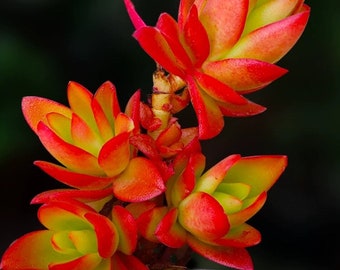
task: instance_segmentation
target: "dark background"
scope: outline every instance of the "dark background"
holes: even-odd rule
[[[297,44],[278,64],[288,69],[289,73],[263,90],[247,97],[269,108],[265,113],[251,118],[227,119],[224,131],[215,140],[203,142],[203,147],[209,167],[231,153],[239,153],[243,155],[286,154],[289,158],[289,166],[271,191],[265,207],[249,222],[262,232],[263,239],[261,244],[250,249],[256,269],[287,269],[291,270],[340,269],[339,249],[340,171],[340,105],[340,93],[338,76],[340,59],[339,1],[306,1],[312,8],[310,21],[302,37]],[[107,79],[116,85],[122,108],[135,89],[141,88],[146,96],[152,87],[152,73],[155,68],[153,61],[146,55],[131,36],[133,29],[121,0],[106,0],[96,1],[84,0],[64,1],[58,0],[0,0],[0,89],[1,93],[0,120],[0,163],[1,169],[0,192],[0,256],[12,241],[25,233],[40,228],[36,215],[37,207],[28,203],[37,193],[62,186],[32,165],[33,160],[52,160],[23,119],[20,106],[21,98],[27,95],[43,96],[66,104],[66,87],[69,80],[78,81],[93,92]],[[148,24],[154,25],[160,12],[165,10],[175,16],[179,0],[135,0],[137,9]],[[193,112],[189,109],[181,115],[181,123],[193,123]],[[218,268],[218,266],[199,262],[200,267]]]

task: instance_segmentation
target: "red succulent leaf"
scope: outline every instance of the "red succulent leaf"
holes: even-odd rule
[[[47,123],[46,115],[53,112],[60,114],[69,118],[71,118],[72,113],[71,109],[63,105],[51,100],[44,98],[32,96],[27,96],[22,99],[22,109],[25,119],[34,132],[37,133],[37,128],[40,121]]]
[[[92,190],[93,189],[102,189],[112,184],[112,178],[105,176],[94,176],[75,172],[68,169],[64,167],[48,162],[44,161],[36,161],[33,163],[37,166],[50,176],[67,185],[75,188],[82,189]]]
[[[153,160],[155,160],[160,159],[160,158],[156,144],[153,138],[150,136],[146,134],[137,134],[130,137],[130,143],[134,146],[140,151],[147,157]]]
[[[258,196],[254,198],[243,200],[243,204],[248,205],[247,207],[235,213],[231,214],[228,215],[231,227],[235,227],[240,225],[246,222],[252,217],[261,209],[265,202],[267,197],[267,193],[263,192]]]
[[[81,118],[76,114],[72,114],[71,127],[72,144],[82,149],[85,149],[90,153],[95,156],[97,156],[101,146],[103,142],[101,138],[98,133],[97,133]]]
[[[124,0],[125,5],[131,20],[135,28],[138,29],[144,27],[145,25],[144,21],[141,18],[135,10],[135,8],[131,1],[129,0]]]
[[[241,156],[234,154],[236,155],[231,155],[225,158],[221,161],[215,165],[202,175],[197,181],[195,187],[195,192],[199,191],[201,192],[205,192],[210,194],[214,192],[220,183],[223,181],[226,174],[231,167],[239,160],[240,160]]]
[[[119,241],[119,236],[118,232],[116,228],[108,218],[97,213],[93,212],[87,212],[84,216],[93,226],[97,237],[98,253],[103,258],[110,258],[114,254],[117,249]]]
[[[212,242],[215,245],[230,247],[240,247],[242,248],[256,245],[256,244],[260,243],[261,239],[261,235],[260,232],[253,227],[245,223],[242,224],[232,229],[231,229],[226,236],[223,237]]]
[[[229,86],[233,89],[242,94],[257,90],[269,84],[273,81],[284,75],[288,71],[285,69],[269,63],[253,59],[247,59],[229,58],[219,61],[209,62],[204,65],[204,72]]]
[[[239,94],[233,89],[215,78],[208,75],[207,74],[196,71],[195,74],[195,78],[198,84],[203,91],[204,91],[211,97],[217,101],[224,102],[232,103],[233,104],[242,105],[247,103],[245,98]]]
[[[130,255],[134,252],[137,244],[137,224],[134,218],[130,212],[123,207],[117,205],[113,207],[112,212],[112,220],[115,225],[119,235],[119,242],[118,249],[125,254]]]
[[[53,231],[43,230],[39,230],[41,231],[36,231],[26,234],[15,241],[8,248],[3,255],[1,260],[0,269],[6,270],[21,269],[41,270],[48,269],[48,266],[52,261],[57,262],[73,259],[73,255],[62,254],[55,251],[51,244],[51,239],[54,233]]]
[[[216,102],[219,107],[219,108],[224,116],[237,117],[244,117],[256,115],[261,113],[265,111],[267,109],[266,108],[262,106],[247,100],[247,103],[242,105],[236,105],[231,103],[223,102]]]
[[[183,29],[183,26],[187,18],[191,8],[195,1],[196,0],[181,0],[180,2],[178,16],[178,23],[180,28]]]
[[[219,238],[227,234],[229,230],[229,223],[228,218],[224,211],[222,207],[213,197],[206,193],[202,192],[195,192],[188,196],[180,203],[179,208],[179,213],[178,218],[179,222],[185,229],[191,233],[196,237],[203,240],[211,240]]]
[[[202,242],[192,236],[188,235],[188,244],[194,251],[203,256],[213,261],[223,265],[229,267],[242,270],[253,270],[253,265],[252,260],[247,250],[243,248],[227,247],[211,245]]]
[[[136,30],[133,36],[136,38],[141,46],[150,56],[152,58],[169,72],[179,76],[184,77],[183,69],[185,69],[180,59],[179,60],[172,50],[166,39],[159,30],[153,27],[146,26]]]
[[[263,156],[254,156],[244,157],[237,161],[237,163],[228,171],[224,180],[227,183],[235,183],[239,182],[247,184],[252,187],[248,198],[257,196],[263,192],[269,190],[286,168],[287,164],[287,157],[283,155],[265,155]]]
[[[227,1],[213,0],[207,1],[195,1],[198,2],[199,17],[203,24],[208,34],[211,48],[211,57],[217,58],[226,51],[228,51],[237,42],[241,35],[243,30],[247,15],[249,2],[248,0],[229,0]]]
[[[183,46],[180,41],[179,36],[179,31],[177,23],[170,15],[166,13],[162,13],[159,18],[156,25],[156,28],[160,30],[166,40],[174,53],[183,64],[184,66],[188,67],[192,66],[192,62],[188,54],[183,47]]]
[[[165,191],[164,181],[157,167],[149,160],[143,157],[138,157],[131,159],[128,165],[124,171],[114,179],[113,184],[113,191],[116,197],[121,200],[129,202],[135,202],[147,200],[155,197]]]
[[[96,99],[92,99],[91,106],[99,132],[98,136],[98,138],[100,133],[101,143],[102,144],[103,144],[114,136],[114,129],[112,125],[112,122],[107,118],[103,109],[99,103]]]
[[[156,229],[155,234],[158,240],[162,243],[169,247],[174,248],[179,248],[183,246],[186,242],[186,237],[187,233],[184,229],[177,221],[178,214],[178,210],[177,208],[173,208],[163,217]]]
[[[72,170],[76,171],[80,171],[85,174],[88,174],[100,176],[104,173],[97,163],[97,158],[91,154],[71,144],[64,141],[58,136],[46,125],[42,122],[39,122],[37,130],[38,135],[42,143],[49,152],[61,163],[65,166]]]
[[[162,207],[155,207],[140,214],[136,221],[137,221],[137,223],[138,229],[141,235],[146,239],[152,242],[159,242],[155,234],[155,232],[160,222],[167,213],[168,212],[168,208],[164,206]]]
[[[87,89],[83,86],[78,83],[72,81],[68,83],[67,91],[67,95],[70,107],[72,111],[76,114],[84,121],[89,125],[91,129],[95,130],[97,133],[97,127],[95,119],[93,113],[91,104],[92,102],[93,94]]]
[[[141,119],[140,114],[140,105],[141,91],[139,90],[135,92],[128,101],[125,111],[126,115],[130,117],[133,121],[134,125],[134,130],[133,132],[134,134],[139,133],[140,127],[140,123]]]
[[[97,201],[101,200],[105,198],[111,198],[112,192],[112,188],[105,188],[107,189],[97,190],[89,190],[67,189],[59,189],[51,190],[40,193],[34,197],[31,201],[32,204],[39,204],[48,203],[51,201],[56,201],[65,199],[70,199],[80,201],[86,203]]]
[[[199,19],[198,14],[197,8],[194,4],[190,10],[188,16],[182,29],[182,33],[184,37],[184,41],[188,47],[187,51],[192,58],[194,66],[200,67],[207,58],[209,56],[210,48],[208,37],[207,33]]]
[[[145,129],[149,131],[153,131],[159,128],[162,124],[161,120],[159,118],[155,117],[150,107],[147,105],[143,103],[140,103],[140,116],[141,124]]]
[[[200,153],[193,153],[189,158],[187,164],[181,173],[170,187],[168,187],[171,192],[171,204],[177,207],[182,201],[185,198],[192,192],[195,187],[196,183],[196,179],[200,176],[205,166],[205,156]]]
[[[121,173],[127,166],[129,162],[130,158],[130,148],[129,139],[130,133],[125,132],[120,134],[119,134],[114,137],[106,143],[103,146],[100,151],[98,158],[98,163],[108,176],[115,176]]]
[[[298,39],[302,34],[309,18],[310,10],[308,10],[291,16],[277,22],[267,25],[252,32],[242,38],[227,55],[228,58],[247,58],[258,59],[270,63],[274,63],[281,59],[295,44]]]
[[[203,140],[204,139],[209,139],[214,137],[222,131],[224,124],[224,120],[221,111],[214,100],[209,96],[200,90],[193,78],[188,77],[187,81],[192,103],[196,114],[198,123],[199,131],[199,139]]]
[[[112,129],[114,128],[114,117],[115,119],[120,112],[121,112],[116,90],[115,86],[111,83],[111,82],[107,81],[100,86],[94,95],[94,98],[100,105],[111,125]]]

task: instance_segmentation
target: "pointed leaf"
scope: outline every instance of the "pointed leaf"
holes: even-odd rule
[[[157,228],[160,222],[164,216],[165,216],[168,211],[167,207],[163,206],[165,207],[155,207],[141,214],[137,219],[138,230],[143,237],[149,241],[154,242],[159,242],[155,234]]]
[[[272,64],[265,62],[253,59],[246,59],[230,58],[224,60],[206,63],[204,66],[204,72],[220,81],[229,86],[235,90],[239,93],[249,93],[250,91],[259,89],[269,84],[273,81],[284,75],[287,71],[287,70]]]
[[[189,47],[188,52],[191,56],[193,60],[193,62],[196,67],[200,67],[205,60],[206,60],[209,55],[210,51],[210,47],[207,33],[199,19],[198,14],[197,8],[194,4],[190,10],[186,21],[183,28],[183,32],[184,40],[188,47]]]
[[[102,139],[101,138],[98,133],[97,133],[87,125],[87,123],[81,119],[78,115],[74,114],[72,115],[71,126],[71,134],[73,139],[73,143],[72,144],[80,148],[85,150],[95,156],[98,156],[99,151],[103,143]]]
[[[256,197],[248,199],[243,201],[244,205],[244,209],[233,214],[228,215],[229,220],[231,227],[235,227],[240,225],[246,222],[252,217],[261,209],[265,202],[267,197],[267,193],[263,191],[263,193]]]
[[[246,25],[242,35],[244,35],[256,29],[269,24],[283,19],[287,17],[292,14],[298,4],[302,0],[278,0],[274,1],[267,1],[261,5],[257,6],[254,10],[253,9],[247,18]]]
[[[156,229],[155,234],[158,240],[162,243],[169,247],[174,248],[179,248],[183,246],[186,242],[186,237],[187,233],[179,223],[177,223],[178,210],[177,208],[173,208],[163,217]]]
[[[99,166],[96,157],[85,151],[75,146],[64,141],[59,137],[47,126],[44,123],[40,122],[37,129],[38,135],[41,141],[44,146],[50,153],[50,154],[66,167],[73,171],[77,171],[81,172],[85,174],[95,175],[99,176],[103,174],[102,170]]]
[[[138,235],[137,228],[137,223],[132,215],[129,211],[122,207],[117,205],[113,207],[112,212],[112,220],[115,225],[119,235],[119,242],[118,249],[125,254],[130,255],[134,252],[137,244],[137,239]]]
[[[223,180],[226,174],[231,167],[241,158],[240,155],[230,155],[215,165],[202,175],[197,181],[195,187],[195,192],[201,191],[202,192],[210,193],[210,194],[214,192],[218,186]]]
[[[262,106],[247,100],[247,103],[242,105],[236,105],[231,103],[225,102],[216,102],[219,107],[219,108],[224,116],[235,117],[247,117],[259,114],[265,111],[267,109],[266,108]]]
[[[261,236],[260,232],[251,226],[245,223],[241,224],[241,225],[231,229],[226,236],[223,237],[214,241],[214,244],[229,247],[246,247],[253,246],[261,242]]]
[[[96,130],[96,132],[98,132],[91,105],[93,94],[87,89],[83,86],[78,83],[70,81],[68,85],[67,91],[67,95],[70,107],[74,113],[75,113],[81,118],[89,125],[91,129]]]
[[[228,171],[223,182],[228,183],[238,183],[238,182],[247,184],[252,187],[250,192],[249,197],[253,197],[258,195],[264,191],[268,191],[271,187],[274,184],[285,169],[287,165],[287,157],[278,155],[269,155],[267,156],[255,156],[243,157],[234,164]]]
[[[189,77],[187,81],[188,83],[188,88],[190,93],[193,106],[196,113],[199,130],[199,136],[200,140],[212,138],[220,133],[224,125],[224,121],[223,116],[219,108],[213,99],[209,96],[200,90],[192,78]]]
[[[96,92],[94,96],[94,98],[100,105],[106,117],[110,123],[110,124],[113,130],[114,128],[114,118],[121,112],[118,100],[115,86],[111,83],[112,82],[107,81],[100,86]]]
[[[93,212],[88,212],[83,216],[93,225],[97,238],[98,252],[102,258],[110,258],[114,254],[117,249],[119,241],[119,235],[117,230],[113,223],[106,217],[97,213]]]
[[[48,265],[52,262],[58,262],[73,259],[73,254],[69,255],[56,252],[53,248],[51,244],[51,239],[54,233],[54,231],[42,230],[40,231],[36,231],[26,234],[15,241],[8,248],[3,255],[1,261],[0,268],[4,270],[22,269],[26,269],[43,270],[48,269]]]
[[[218,246],[209,245],[202,242],[191,236],[188,236],[188,243],[191,248],[196,252],[201,255],[213,261],[228,267],[244,270],[253,270],[253,264],[250,256],[248,252],[243,248],[239,248]]]
[[[49,162],[43,161],[36,161],[33,163],[46,173],[57,180],[71,187],[82,189],[102,189],[112,184],[112,178],[104,176],[95,176],[74,172],[66,168]]]
[[[200,86],[202,90],[203,90],[210,96],[214,99],[221,102],[228,102],[233,104],[242,105],[247,103],[246,99],[229,86],[206,74],[199,72],[195,72],[195,78]]]
[[[57,113],[66,117],[70,119],[72,114],[71,109],[63,105],[51,100],[44,98],[32,96],[27,96],[22,99],[22,109],[25,119],[34,132],[37,133],[37,127],[39,122],[42,121],[46,124],[47,122],[46,115],[52,112]]]
[[[98,159],[98,163],[108,176],[115,176],[121,173],[127,166],[129,162],[130,158],[130,147],[128,138],[130,133],[126,132],[118,135],[114,137],[106,143],[103,146],[100,151]]]
[[[159,30],[167,41],[171,49],[177,57],[183,64],[184,66],[188,67],[192,66],[192,62],[188,54],[185,50],[180,40],[179,35],[179,31],[177,23],[170,15],[166,13],[162,13],[159,18],[157,22],[156,28],[159,29]]]
[[[124,171],[114,180],[113,185],[113,191],[116,197],[121,200],[131,202],[135,202],[147,200],[155,197],[165,191],[164,183],[160,173],[155,165],[149,160],[143,157],[137,157],[132,159],[131,159],[128,165]]]
[[[310,11],[308,9],[307,11],[294,15],[280,21],[268,25],[254,31],[243,37],[226,56],[226,58],[248,58],[257,59],[265,62],[274,63],[281,59],[295,44],[302,34],[308,21]]]
[[[134,37],[137,39],[141,46],[145,51],[152,58],[160,65],[170,73],[182,77],[184,76],[183,70],[185,68],[177,57],[171,49],[164,36],[156,29],[152,27],[142,27],[134,33]]]
[[[124,0],[125,5],[128,12],[130,18],[135,28],[138,29],[145,26],[145,24],[143,20],[141,18],[136,11],[134,6],[130,0]]]

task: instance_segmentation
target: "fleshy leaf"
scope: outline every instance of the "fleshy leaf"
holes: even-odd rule
[[[52,112],[61,114],[70,119],[73,112],[67,107],[54,101],[45,98],[32,96],[27,96],[22,99],[22,109],[25,119],[34,132],[37,133],[37,128],[40,121],[47,123],[47,119],[45,117],[47,114]]]
[[[206,63],[204,66],[204,72],[213,77],[219,80],[229,86],[235,90],[240,93],[248,93],[251,91],[259,89],[269,84],[273,81],[284,75],[288,71],[276,65],[261,61],[253,59],[242,59],[228,58],[228,59]]]
[[[244,157],[237,161],[228,171],[223,182],[228,183],[244,183],[252,187],[248,197],[253,197],[258,195],[264,191],[268,191],[271,187],[276,181],[286,168],[287,164],[287,157],[278,155],[270,155],[266,156],[254,156]]]
[[[245,223],[242,224],[232,229],[231,229],[226,236],[223,237],[212,242],[215,244],[223,246],[242,247],[246,247],[253,246],[261,242],[261,236],[260,232],[253,227]]]
[[[200,67],[209,55],[210,47],[207,33],[203,26],[198,17],[197,6],[193,5],[190,10],[186,21],[184,25],[182,31],[183,29],[182,35],[183,33],[185,43],[188,45],[189,49],[187,50],[189,54],[191,54],[192,59],[195,66]]]
[[[74,172],[68,169],[58,165],[49,162],[41,161],[36,161],[33,163],[46,173],[61,182],[67,185],[75,188],[84,189],[102,189],[112,184],[112,178],[104,176],[95,176]]]
[[[1,262],[0,268],[4,270],[22,269],[26,269],[43,270],[48,269],[48,265],[52,262],[58,262],[73,259],[73,254],[69,255],[56,252],[53,248],[51,244],[51,239],[54,233],[54,231],[42,230],[40,231],[36,231],[26,234],[13,242],[3,255]]]
[[[199,130],[199,137],[201,140],[205,139],[209,139],[215,136],[220,133],[223,128],[224,124],[224,120],[221,111],[213,99],[209,96],[201,91],[196,84],[193,78],[188,78],[188,87],[191,97],[191,99],[197,118]]]
[[[293,15],[280,21],[271,24],[263,27],[252,32],[242,38],[225,57],[228,58],[251,58],[260,60],[271,63],[274,63],[281,59],[295,44],[303,32],[309,17],[310,10]]]
[[[134,218],[130,212],[124,208],[120,206],[114,206],[112,210],[112,219],[117,229],[119,236],[119,242],[118,249],[125,254],[130,255],[134,252],[137,244],[137,226],[136,222]]]
[[[230,214],[228,216],[231,227],[239,226],[240,225],[246,222],[252,217],[261,209],[265,202],[267,197],[267,194],[268,193],[264,192],[258,196],[254,198],[250,198],[243,201],[244,205],[244,208],[236,213]]]
[[[188,243],[191,248],[196,252],[201,255],[213,261],[223,265],[229,267],[242,270],[253,270],[253,264],[250,256],[248,252],[243,248],[239,248],[218,246],[206,244],[191,236],[188,236]]]
[[[150,56],[152,58],[169,72],[179,76],[183,78],[183,73],[182,69],[185,68],[178,58],[173,54],[171,49],[164,36],[156,29],[152,27],[143,27],[138,30],[134,33],[134,37],[137,39],[141,46]]]
[[[209,193],[213,193],[221,182],[222,182],[227,172],[241,157],[240,155],[232,155],[225,158],[221,161],[215,165],[206,172],[198,179],[196,183],[195,189],[196,193],[198,191]]]
[[[215,59],[228,50],[237,42],[242,33],[248,10],[248,0],[230,0],[226,1],[216,0],[211,0],[207,1],[200,1],[202,6],[198,6],[200,20],[201,20],[208,34],[211,48],[211,57]]]
[[[183,246],[186,242],[186,237],[187,233],[186,232],[181,225],[177,222],[178,210],[177,208],[173,208],[166,214],[160,222],[156,229],[155,234],[158,240],[167,246],[173,248],[179,248]]]
[[[119,236],[118,232],[116,228],[110,220],[106,217],[97,213],[93,212],[87,212],[84,217],[93,225],[97,237],[98,247],[98,252],[102,258],[108,258],[112,256],[117,249],[119,241]]]
[[[141,214],[137,219],[138,230],[143,237],[152,242],[159,242],[155,234],[157,227],[162,219],[166,214],[168,211],[167,207],[163,206],[165,207],[155,207]]]
[[[118,135],[114,137],[106,143],[103,146],[100,151],[98,159],[98,163],[108,176],[115,176],[121,173],[127,166],[130,160],[130,156],[129,133],[125,132]]]
[[[206,193],[201,192],[193,193],[184,199],[179,206],[179,213],[178,218],[179,222],[186,230],[190,232],[197,237],[202,239],[211,240],[219,238],[223,236],[228,233],[229,227],[229,223],[228,218],[224,211],[222,207],[213,197]]]
[[[76,171],[80,171],[85,174],[87,174],[99,176],[103,174],[102,170],[99,166],[97,162],[97,158],[89,153],[75,146],[64,141],[59,137],[47,126],[43,123],[41,121],[38,125],[38,135],[42,143],[52,156],[65,166],[72,170]]]
[[[71,81],[68,85],[67,90],[67,94],[70,107],[74,113],[75,113],[87,123],[90,127],[92,129],[98,132],[91,105],[93,94],[87,89],[83,86],[78,83]]]
[[[113,191],[116,197],[124,201],[135,202],[147,200],[155,197],[165,191],[164,183],[160,173],[155,165],[149,160],[143,157],[138,157],[131,159],[128,165],[124,171],[114,179],[113,184]]]

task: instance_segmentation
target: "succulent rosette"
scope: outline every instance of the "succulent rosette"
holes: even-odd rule
[[[43,270],[56,270],[60,269],[65,270],[69,269],[108,270],[112,269],[123,270],[135,269],[140,270],[147,270],[148,268],[135,257],[132,255],[136,247],[137,241],[137,228],[135,220],[129,212],[121,206],[114,206],[112,209],[112,220],[100,214],[90,207],[75,200],[53,201],[44,204],[39,208],[38,215],[40,221],[47,229],[32,232],[25,235],[18,239],[7,249],[2,258],[0,268],[4,270],[26,269]]]
[[[276,155],[242,157],[238,155],[232,155],[224,159],[210,169],[203,173],[205,166],[205,158],[201,153],[191,155],[190,159],[179,159],[175,165],[175,175],[167,183],[166,199],[167,206],[158,205],[156,201],[131,204],[128,207],[136,218],[141,235],[152,242],[160,242],[172,248],[179,248],[187,244],[195,251],[203,256],[226,266],[238,269],[252,269],[252,261],[245,248],[259,243],[261,239],[260,233],[246,222],[259,211],[264,204],[267,197],[267,192],[283,172],[287,164],[287,156],[274,156]]]
[[[70,82],[67,89],[68,99],[70,108],[46,98],[32,96],[24,97],[22,103],[22,107],[25,118],[44,146],[55,159],[59,161],[62,165],[44,161],[36,161],[35,164],[48,174],[66,185],[79,189],[95,190],[102,189],[112,186],[114,195],[121,200],[134,201],[146,200],[158,195],[164,191],[164,185],[162,177],[156,166],[148,159],[144,157],[138,157],[129,142],[130,137],[138,127],[138,123],[135,119],[139,113],[139,94],[135,94],[128,103],[127,110],[130,116],[120,110],[114,85],[108,81],[102,84],[94,95],[82,85],[74,82]],[[144,185],[139,185],[142,180]]]
[[[224,125],[223,116],[249,116],[263,112],[265,108],[246,99],[243,95],[262,88],[286,73],[286,70],[274,64],[279,60],[292,48],[303,32],[308,20],[310,10],[303,0],[231,0],[227,1],[213,0],[181,0],[178,15],[178,22],[167,13],[162,13],[159,18],[155,27],[147,26],[135,10],[130,0],[125,0],[126,7],[136,30],[134,36],[146,52],[160,65],[170,73],[178,76],[185,81],[190,94],[191,102],[197,114],[200,139],[208,139],[217,135],[222,129]]]

